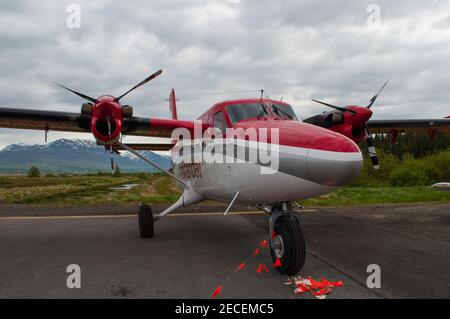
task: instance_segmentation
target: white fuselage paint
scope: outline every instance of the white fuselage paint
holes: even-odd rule
[[[362,156],[360,152],[347,153],[343,152],[334,152],[279,145],[280,166],[287,165],[291,167],[282,167],[271,174],[261,174],[261,166],[257,163],[208,163],[204,162],[196,164],[196,173],[189,176],[182,174],[180,164],[174,165],[174,173],[181,178],[189,181],[195,191],[204,198],[228,202],[239,192],[236,202],[243,204],[267,204],[279,202],[301,200],[329,193],[344,185],[338,185],[332,182],[345,177],[345,185],[352,181],[359,173],[362,163]],[[296,161],[298,161],[298,172],[291,173],[296,167]],[[172,153],[173,161],[177,161],[177,154]],[[283,158],[289,160],[286,165]],[[317,176],[321,176],[321,180],[317,181]],[[351,177],[347,178],[350,173]]]

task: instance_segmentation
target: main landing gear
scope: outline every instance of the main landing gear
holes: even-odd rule
[[[141,238],[148,238],[153,237],[154,231],[154,220],[151,208],[149,205],[144,204],[140,204],[139,207],[138,213],[139,229],[139,233]]]
[[[178,208],[188,206],[199,202],[205,199],[197,194],[190,184],[186,183],[184,191],[180,198],[173,204],[160,213],[153,216],[152,210],[150,206],[145,204],[140,204],[138,212],[139,228],[140,238],[148,238],[153,237],[154,233],[154,222],[164,217]]]
[[[284,203],[280,205],[276,205],[271,208],[264,209],[270,211],[269,227],[270,241],[270,250],[272,259],[274,263],[278,260],[281,262],[281,266],[276,267],[277,270],[284,275],[293,276],[297,274],[302,268],[304,266],[306,253],[305,242],[303,233],[299,218],[295,212],[288,210],[288,204]]]

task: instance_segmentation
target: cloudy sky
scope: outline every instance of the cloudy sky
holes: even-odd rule
[[[0,106],[56,110],[78,112],[82,101],[51,83],[56,81],[92,96],[104,94],[118,95],[159,68],[164,69],[162,76],[126,97],[123,102],[134,106],[136,116],[167,117],[169,113],[166,98],[173,86],[179,95],[178,112],[182,119],[195,118],[216,102],[226,99],[258,96],[257,92],[200,95],[206,93],[262,89],[272,98],[282,98],[293,105],[296,112],[303,118],[322,112],[325,108],[312,102],[311,97],[342,105],[355,104],[366,105],[369,99],[388,78],[392,79],[374,109],[374,119],[398,118],[444,117],[450,114],[450,2],[427,0],[375,1],[302,1],[298,0],[272,1],[253,0],[129,1],[98,0],[94,1],[2,0],[0,4]],[[0,129],[0,147],[13,143],[43,143],[43,132]],[[66,21],[73,22],[67,10],[70,4],[77,4],[81,10],[80,28],[69,28]],[[50,132],[49,139],[90,136]]]

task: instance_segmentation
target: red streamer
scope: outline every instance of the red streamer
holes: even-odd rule
[[[246,264],[245,263],[241,263],[238,267],[237,271],[238,270],[242,270],[245,266]]]
[[[213,299],[215,298],[220,294],[223,287],[222,285],[219,285],[212,294],[211,297]]]
[[[257,273],[261,273],[263,271],[267,273],[268,273],[268,270],[266,266],[264,266],[266,265],[262,263],[258,266],[257,271]]]
[[[268,243],[268,242],[269,241],[265,240],[261,242],[261,246],[262,248],[266,248]]]
[[[282,266],[281,261],[278,257],[273,266],[274,267],[281,267]]]

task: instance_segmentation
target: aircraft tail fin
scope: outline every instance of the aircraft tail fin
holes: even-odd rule
[[[169,105],[171,114],[172,115],[172,119],[176,120],[177,118],[177,111],[176,104],[177,100],[176,98],[175,91],[173,88],[170,93],[168,101],[169,101]]]

